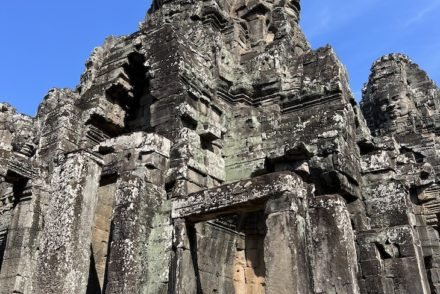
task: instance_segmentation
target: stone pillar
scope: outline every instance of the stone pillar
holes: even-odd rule
[[[7,235],[7,230],[3,230],[5,231],[0,231],[0,271],[1,273],[1,269],[3,261],[4,253],[6,245]]]
[[[364,185],[363,190],[367,211],[366,211],[371,220],[371,229],[367,231],[357,232],[356,240],[361,274],[360,286],[361,290],[371,293],[408,293],[430,293],[425,261],[423,255],[420,239],[415,229],[415,221],[409,191],[400,182],[391,180],[383,181],[392,178],[393,174],[380,173],[380,174],[368,174],[368,185]]]
[[[414,232],[412,227],[403,225],[379,230],[372,230],[359,233],[356,240],[358,245],[359,262],[363,279],[360,282],[361,289],[369,293],[400,293],[404,294],[417,293],[430,293],[429,286],[424,268],[423,258],[420,246],[420,242],[415,238]]]
[[[12,195],[12,188],[10,184],[6,182],[4,178],[0,176],[0,275],[1,277],[1,272],[3,261],[4,253],[6,245],[7,239],[7,234],[10,222],[11,216],[11,212],[13,205]],[[1,167],[1,162],[0,165]]]
[[[1,241],[0,248],[5,249],[7,236],[7,232],[11,222],[14,205],[13,187],[12,183],[7,182],[4,178],[0,176],[0,235]],[[1,261],[0,263],[0,270],[1,268]],[[4,256],[1,255],[0,259]]]
[[[83,151],[79,151],[57,158],[50,182],[49,207],[46,213],[40,249],[40,255],[37,262],[37,268],[35,276],[35,293],[49,293],[77,294],[86,293],[91,253],[90,247],[96,207],[96,197],[101,171],[101,160],[90,153]]]
[[[172,269],[169,293],[179,294],[194,293],[200,293],[200,282],[199,277],[196,273],[197,267],[193,258],[198,253],[194,252],[191,252],[191,237],[195,239],[196,238],[195,231],[189,232],[185,219],[174,219],[173,244],[174,250]],[[191,232],[194,236],[190,236]]]
[[[105,294],[134,293],[166,293],[168,288],[169,268],[171,256],[171,238],[170,215],[166,216],[161,215],[162,205],[166,199],[166,191],[162,188],[148,181],[148,169],[140,167],[136,170],[123,173],[119,178],[116,185],[116,197],[112,224],[111,243],[108,260],[107,277],[107,283],[105,287]]]
[[[11,222],[7,233],[7,237],[0,279],[0,293],[33,293],[32,278],[36,264],[39,235],[41,228],[41,213],[40,196],[41,188],[32,185],[32,183],[28,183],[26,187],[19,191],[15,191],[15,196],[18,202],[14,208]]]
[[[267,203],[266,210],[267,218],[266,220],[267,232],[264,243],[264,256],[266,267],[266,294],[301,294],[312,293],[309,272],[309,267],[307,257],[307,227],[306,222],[307,218],[306,199],[301,197],[300,193],[296,194],[292,193],[284,196],[277,200],[271,200]]]
[[[309,201],[310,227],[311,231],[310,256],[314,293],[359,293],[358,281],[357,280],[358,274],[357,257],[353,231],[351,225],[350,215],[348,213],[344,199],[338,195],[330,195],[326,196],[319,196]]]
[[[37,120],[40,125],[41,133],[39,147],[37,151],[37,158],[42,160],[48,162],[50,158],[57,154],[73,151],[78,149],[78,142],[83,127],[80,125],[81,121],[79,114],[79,109],[75,105],[75,101],[78,99],[77,94],[67,89],[52,89],[47,95],[37,114]]]

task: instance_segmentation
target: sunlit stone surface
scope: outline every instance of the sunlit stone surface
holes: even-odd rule
[[[7,104],[0,104],[0,293],[74,294],[167,293],[277,294],[332,293],[440,293],[440,248],[438,229],[440,207],[439,88],[408,57],[397,54],[388,55],[375,62],[359,108],[349,88],[345,70],[330,46],[312,51],[299,25],[300,1],[272,0],[156,0],[138,31],[129,36],[108,38],[103,46],[95,49],[76,89],[52,89],[44,98],[34,119],[20,114]]]

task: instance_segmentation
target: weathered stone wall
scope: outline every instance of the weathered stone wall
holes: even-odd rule
[[[365,181],[364,195],[367,212],[371,219],[371,232],[359,234],[361,249],[374,242],[378,248],[370,250],[366,261],[360,264],[372,277],[371,268],[376,266],[379,270],[374,271],[375,279],[380,281],[377,287],[385,289],[393,288],[400,293],[429,292],[439,292],[437,275],[438,269],[436,262],[430,262],[436,259],[439,253],[438,218],[438,203],[440,199],[438,192],[439,150],[438,124],[440,93],[433,81],[415,64],[406,56],[399,54],[391,54],[381,58],[373,64],[370,78],[364,90],[361,106],[369,127],[376,136],[368,150],[362,157],[362,169]],[[370,277],[365,276],[368,285]]]
[[[35,284],[35,291],[42,293],[53,293],[57,292],[68,293],[78,293],[87,287],[88,275],[91,253],[92,231],[97,202],[96,196],[98,188],[101,168],[99,160],[92,155],[79,151],[59,158],[52,173],[50,184],[51,189],[49,193],[52,199],[44,219],[44,227],[41,235],[40,252],[36,267]]]
[[[35,118],[19,114],[9,105],[0,103],[0,293],[287,293],[440,293],[440,246],[438,228],[440,210],[439,89],[418,66],[401,54],[388,55],[375,62],[360,105],[356,104],[348,85],[347,73],[331,47],[312,50],[299,26],[300,4],[298,0],[156,0],[137,32],[128,36],[108,38],[101,47],[94,49],[77,89],[52,89],[44,98]]]

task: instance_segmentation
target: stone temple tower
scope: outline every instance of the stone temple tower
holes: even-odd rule
[[[356,103],[349,88],[345,69],[330,47],[312,50],[298,24],[300,16],[300,0],[154,0],[145,20],[131,36],[108,38],[102,46],[93,51],[77,89],[52,89],[44,98],[35,117],[20,115],[9,104],[0,104],[0,293],[74,294],[167,293],[173,294],[214,293],[266,294],[341,293],[440,293],[440,250],[438,218],[440,212],[439,123],[440,91],[424,72],[407,57],[399,54],[386,55],[375,63],[360,108]]]

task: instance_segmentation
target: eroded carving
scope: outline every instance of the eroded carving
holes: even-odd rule
[[[137,33],[110,38],[92,53],[77,89],[50,89],[34,118],[19,114],[8,104],[0,104],[0,293],[258,293],[262,294],[323,293],[439,293],[440,259],[438,226],[440,209],[439,180],[439,89],[417,65],[401,54],[386,55],[374,63],[361,105],[357,105],[349,88],[347,73],[331,47],[312,50],[299,26],[300,4],[299,0],[156,0]]]

